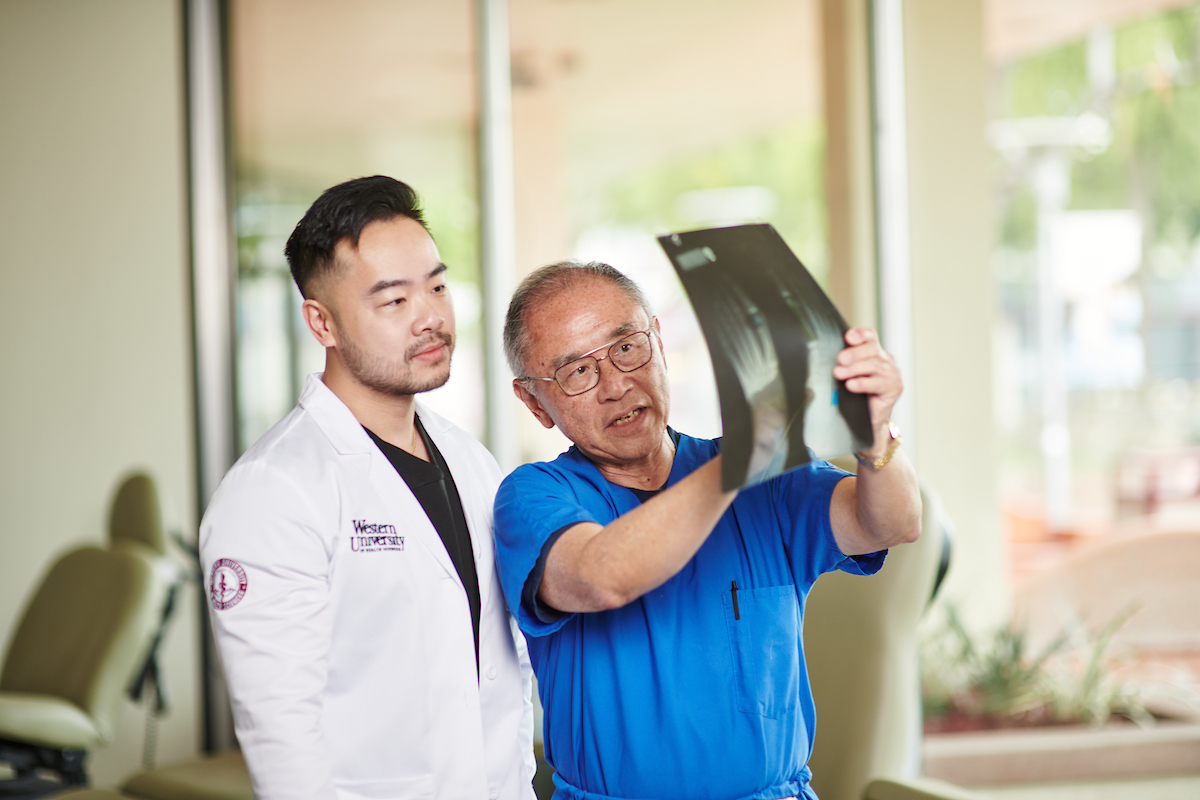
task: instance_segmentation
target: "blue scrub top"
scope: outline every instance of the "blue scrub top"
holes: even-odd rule
[[[692,560],[668,582],[618,610],[593,613],[539,615],[521,596],[548,540],[579,521],[605,525],[640,504],[633,491],[610,483],[574,446],[552,462],[523,465],[504,480],[496,498],[497,565],[505,597],[526,636],[543,706],[545,752],[563,798],[711,798],[725,800],[813,795],[807,787],[815,716],[803,655],[802,618],[807,593],[820,574],[836,569],[869,575],[881,568],[886,552],[850,558],[840,553],[830,527],[829,506],[834,485],[848,474],[820,460],[742,491]],[[668,488],[718,454],[719,442],[680,436]],[[732,582],[738,586],[735,615]]]

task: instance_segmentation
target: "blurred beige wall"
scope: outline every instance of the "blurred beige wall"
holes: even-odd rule
[[[954,563],[943,596],[959,604],[967,619],[979,624],[994,624],[1006,616],[1010,600],[1005,577],[1007,554],[1001,537],[996,485],[992,403],[991,333],[994,313],[993,285],[990,266],[991,230],[989,161],[985,138],[988,73],[983,0],[905,0],[904,9],[914,354],[913,374],[907,380],[915,389],[914,450],[922,480],[939,493],[957,531]]]
[[[111,492],[120,475],[135,468],[146,468],[158,479],[169,518],[190,537],[195,517],[183,107],[180,4],[158,0],[0,0],[0,269],[6,334],[0,352],[0,454],[0,639],[7,645],[17,615],[51,560],[74,545],[102,540]],[[159,762],[188,757],[198,751],[200,717],[197,603],[192,595],[179,609],[168,639],[164,667],[173,708],[160,727]],[[144,715],[128,703],[114,743],[91,757],[92,777],[98,785],[112,785],[140,766]]]

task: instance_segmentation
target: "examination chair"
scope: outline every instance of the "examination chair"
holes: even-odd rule
[[[922,729],[917,626],[934,597],[949,566],[951,530],[936,494],[923,488],[922,537],[915,543],[892,548],[880,573],[869,578],[839,572],[821,576],[808,597],[804,622],[805,654],[816,707],[817,725],[813,754],[808,764],[813,771],[812,787],[822,800],[974,800],[980,796],[941,781],[920,778]]]
[[[0,763],[9,764],[16,776],[0,782],[0,796],[29,797],[88,782],[84,761],[88,751],[111,740],[123,695],[137,667],[143,665],[158,625],[174,568],[165,557],[165,540],[157,493],[151,477],[135,473],[121,484],[111,505],[108,546],[83,546],[62,556],[50,568],[26,606],[13,635],[0,672]],[[36,770],[50,770],[60,777],[61,783],[39,777]]]

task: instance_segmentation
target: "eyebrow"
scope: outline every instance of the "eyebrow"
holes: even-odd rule
[[[365,296],[369,297],[387,289],[399,286],[411,286],[414,282],[409,279],[385,279],[377,282],[366,292]],[[436,267],[427,274],[424,279],[426,281],[430,280],[446,272],[448,267],[443,263],[439,263]]]
[[[610,331],[610,335],[612,338],[605,344],[586,352],[576,352],[562,356],[552,362],[552,366],[555,371],[568,364],[582,357],[586,354],[594,353],[603,348],[613,344],[618,340],[631,333],[643,330],[634,323],[628,322]]]

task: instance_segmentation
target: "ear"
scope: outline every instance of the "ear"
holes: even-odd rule
[[[337,346],[335,324],[330,309],[319,301],[311,298],[303,301],[301,312],[306,324],[310,331],[321,346],[327,348]]]
[[[665,354],[665,350],[661,334],[661,327],[658,319],[656,316],[652,318],[652,325],[655,331],[658,347],[663,358],[664,364],[664,368],[666,363]]]
[[[555,424],[547,411],[535,395],[525,386],[524,382],[518,379],[514,379],[512,384],[515,396],[523,403],[545,428],[553,428]]]

